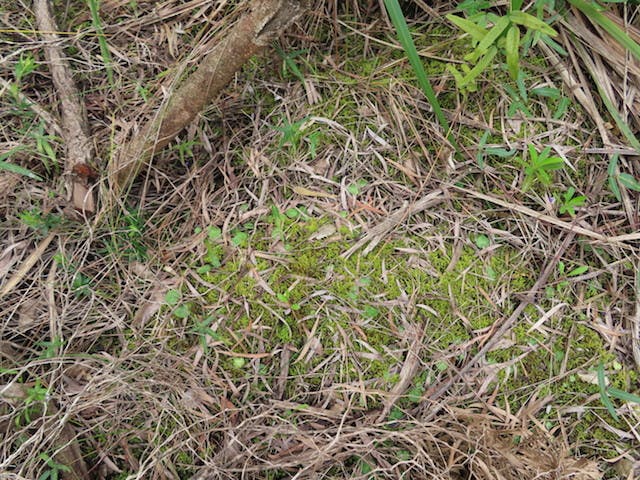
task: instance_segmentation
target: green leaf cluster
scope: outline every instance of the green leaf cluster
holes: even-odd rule
[[[542,19],[520,10],[521,2],[512,1],[510,11],[505,15],[501,16],[488,12],[478,12],[466,18],[452,14],[445,16],[449,21],[471,37],[474,50],[465,56],[464,60],[473,66],[461,64],[461,71],[451,64],[447,68],[455,78],[457,88],[463,91],[472,91],[476,90],[475,81],[480,75],[495,63],[495,58],[500,52],[504,55],[509,75],[514,79],[518,79],[521,47],[525,44],[531,44],[540,39],[544,41],[551,41],[550,37],[556,36],[557,32]],[[521,28],[525,29],[525,35],[522,35]]]

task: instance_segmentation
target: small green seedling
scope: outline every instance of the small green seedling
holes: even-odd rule
[[[42,160],[47,172],[52,170],[59,171],[59,162],[53,146],[53,142],[58,141],[58,137],[45,133],[45,124],[41,121],[36,131],[30,132],[28,135],[36,141],[36,150]]]
[[[15,82],[10,85],[8,90],[16,102],[21,103],[19,94],[23,78],[24,78],[35,70],[37,66],[34,58],[31,53],[22,53],[14,68],[14,74]]]
[[[57,226],[62,222],[62,218],[58,215],[50,214],[52,213],[45,214],[38,208],[32,208],[32,209],[24,211],[19,215],[21,222],[28,227],[44,235],[48,235],[49,231]]]
[[[64,340],[61,338],[56,336],[52,340],[40,341],[35,344],[43,349],[38,356],[39,359],[50,359],[56,357],[59,353],[60,349],[64,344]]]
[[[39,476],[37,480],[57,480],[62,477],[60,477],[60,473],[66,473],[71,472],[71,468],[63,464],[58,463],[51,457],[45,453],[41,453],[39,456],[40,459],[44,461],[49,469]]]
[[[528,161],[520,159],[520,163],[524,166],[525,179],[523,185],[523,191],[527,191],[531,186],[538,182],[545,186],[549,186],[552,182],[552,172],[562,169],[565,164],[563,158],[556,156],[550,156],[551,151],[551,147],[546,146],[539,154],[533,145],[529,144],[528,149],[529,156]]]
[[[165,295],[165,303],[171,307],[175,307],[172,312],[175,317],[182,319],[188,318],[191,312],[190,310],[190,306],[188,303],[184,304],[180,304],[180,300],[182,299],[182,295],[180,291],[175,289],[170,289]]]
[[[557,283],[557,289],[563,289],[569,286],[569,278],[576,277],[585,274],[590,268],[586,265],[582,265],[578,266],[567,272],[566,264],[562,261],[559,260],[557,268],[558,273],[558,277],[562,279]],[[556,293],[556,288],[550,285],[546,287],[545,291],[548,298],[553,298]]]
[[[194,158],[193,148],[201,143],[194,140],[187,141],[185,140],[175,145],[172,149],[178,152],[178,154],[181,164],[186,165],[188,160]]]
[[[234,368],[238,369],[242,369],[245,365],[246,364],[246,360],[244,358],[240,357],[234,357],[232,360],[232,364]]]
[[[21,416],[16,419],[16,423],[19,424],[21,418],[25,418],[26,424],[30,424],[32,421],[32,415],[41,412],[41,407],[47,400],[49,392],[48,388],[43,386],[40,379],[38,377],[32,386],[26,390],[26,395],[23,401],[25,408]]]
[[[278,54],[283,60],[283,74],[286,78],[289,72],[299,80],[303,83],[305,82],[304,76],[298,67],[294,59],[299,56],[303,54],[307,53],[308,50],[299,50],[287,53],[281,48],[277,45],[275,45],[275,49]]]
[[[295,151],[299,148],[299,143],[303,136],[305,130],[308,125],[308,116],[298,121],[291,123],[285,122],[283,126],[277,128],[282,134],[279,144],[280,147],[284,146],[288,146]]]
[[[480,235],[476,235],[474,241],[478,249],[484,249],[490,246],[491,242],[489,238],[486,235],[482,234],[478,234]]]
[[[210,327],[214,320],[214,316],[209,316],[199,322],[196,322],[190,331],[190,333],[196,334],[199,338],[200,343],[205,354],[209,353],[208,352],[208,336],[215,340],[219,340],[219,335]]]
[[[581,195],[575,197],[575,189],[571,186],[562,196],[560,200],[559,211],[560,214],[568,213],[571,217],[575,217],[576,214],[575,209],[584,205],[586,201],[586,197]]]
[[[368,182],[364,179],[360,179],[355,182],[348,185],[347,188],[347,192],[354,196],[358,195],[361,192],[362,188],[366,186]]]

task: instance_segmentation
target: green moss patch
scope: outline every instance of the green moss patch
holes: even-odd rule
[[[514,307],[513,296],[499,294],[497,287],[515,293],[527,290],[532,283],[531,273],[517,265],[518,259],[511,247],[500,246],[490,254],[481,254],[472,242],[457,246],[445,244],[433,249],[428,240],[415,235],[391,239],[366,256],[357,253],[348,258],[341,256],[351,245],[356,232],[341,218],[341,224],[306,214],[304,210],[281,212],[274,207],[271,214],[253,223],[242,225],[231,232],[226,240],[216,232],[205,241],[206,255],[197,261],[195,266],[203,281],[216,287],[202,290],[204,302],[198,309],[210,316],[209,344],[223,343],[225,349],[241,358],[262,353],[273,353],[285,347],[293,350],[289,375],[314,385],[313,378],[322,376],[328,363],[335,362],[334,382],[349,384],[359,382],[386,390],[396,381],[414,326],[424,327],[428,337],[423,361],[437,373],[442,370],[442,358],[449,351],[473,338],[478,331],[491,326],[500,315],[509,314]],[[254,362],[268,376],[278,374],[279,363],[266,356]],[[297,380],[289,384],[292,395],[302,383]],[[228,366],[239,375],[243,370],[230,360]]]

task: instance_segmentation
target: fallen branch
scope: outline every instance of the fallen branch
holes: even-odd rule
[[[34,0],[34,13],[40,34],[45,43],[44,50],[55,89],[59,98],[62,128],[62,136],[66,148],[65,165],[66,182],[68,193],[74,208],[85,215],[95,213],[95,200],[86,177],[73,173],[89,167],[93,157],[93,145],[90,139],[88,118],[84,104],[73,80],[70,66],[60,44],[60,38],[55,32],[59,31],[53,16],[50,0]]]
[[[122,149],[109,166],[109,177],[113,194],[117,195],[124,190],[137,174],[143,164],[149,161],[155,153],[164,147],[208,105],[232,79],[235,73],[254,55],[272,40],[279,35],[307,9],[308,0],[263,0],[255,3],[250,11],[231,30],[226,38],[219,42],[203,60],[201,64],[170,97],[166,103],[160,108],[156,116],[143,127],[141,133]]]

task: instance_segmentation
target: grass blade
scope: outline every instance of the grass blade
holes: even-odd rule
[[[626,402],[630,402],[640,404],[640,396],[612,387],[609,387],[607,391],[613,397]]]
[[[594,4],[581,0],[569,0],[569,3],[579,9],[583,14],[606,30],[612,37],[633,54],[636,58],[640,60],[640,46],[630,37],[613,21],[601,13]]]
[[[115,87],[113,76],[112,60],[108,46],[106,41],[99,14],[98,0],[88,0],[92,20],[92,24],[96,31],[97,36],[101,53],[105,66],[108,80],[111,87]]]
[[[38,175],[23,167],[4,161],[0,161],[0,170],[2,170],[21,175],[39,181],[44,180]]]
[[[598,384],[600,392],[600,398],[602,403],[610,414],[615,420],[619,420],[613,404],[610,399],[608,394],[607,389],[604,370],[604,366],[601,361],[598,366],[597,372],[597,376]]]
[[[414,43],[404,16],[397,0],[384,0],[385,7],[394,26],[400,43],[404,49],[408,59],[417,77],[420,86],[432,107],[439,123],[446,134],[449,141],[460,155],[461,150],[450,131],[450,126],[444,114],[438,101],[432,86],[428,79]]]
[[[0,170],[8,171],[9,172],[20,175],[25,176],[34,180],[40,181],[44,180],[40,176],[29,170],[21,166],[5,161],[9,158],[15,153],[26,148],[23,146],[17,146],[4,153],[0,153]]]

